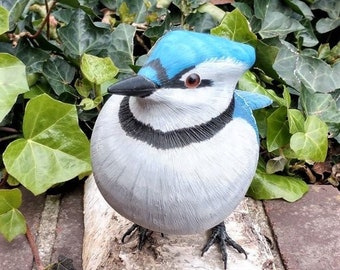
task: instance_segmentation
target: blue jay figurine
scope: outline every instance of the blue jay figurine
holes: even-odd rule
[[[137,75],[119,82],[109,87],[107,91],[113,94],[102,108],[95,125],[91,141],[91,150],[93,171],[98,187],[106,201],[120,214],[135,223],[124,235],[122,241],[136,229],[139,233],[139,246],[140,250],[153,231],[170,234],[193,234],[211,229],[211,235],[202,251],[202,256],[215,241],[220,246],[225,269],[227,262],[226,245],[231,246],[247,256],[245,250],[230,238],[226,231],[223,220],[235,209],[245,195],[254,175],[257,165],[259,153],[259,136],[252,110],[271,105],[271,100],[264,96],[234,89],[241,75],[252,66],[255,60],[254,47],[207,34],[179,30],[168,32],[152,49],[148,59]]]

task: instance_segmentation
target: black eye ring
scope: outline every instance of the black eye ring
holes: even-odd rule
[[[196,73],[194,73],[190,74],[186,79],[185,82],[185,86],[188,88],[195,88],[199,86],[201,82],[201,80],[200,76]]]

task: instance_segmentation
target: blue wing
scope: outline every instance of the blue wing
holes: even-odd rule
[[[263,95],[251,92],[243,91],[239,90],[235,90],[236,95],[240,96],[248,105],[252,110],[255,110],[263,108],[269,106],[273,102],[270,98]]]
[[[255,119],[253,115],[252,110],[263,108],[270,105],[272,102],[272,100],[265,96],[260,94],[245,91],[235,90],[235,95],[234,93],[235,101],[235,109],[233,114],[233,118],[241,118],[245,119],[248,123],[250,123],[258,135],[258,130]]]
[[[236,95],[240,96],[248,105],[252,110],[254,110],[266,107],[272,104],[272,100],[266,96],[256,93],[246,91],[236,90],[235,91]]]

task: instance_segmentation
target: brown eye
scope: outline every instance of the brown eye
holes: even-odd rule
[[[185,82],[185,86],[189,88],[195,88],[200,84],[201,80],[200,76],[198,74],[194,73],[191,74],[187,77]]]

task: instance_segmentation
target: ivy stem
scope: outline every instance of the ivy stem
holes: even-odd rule
[[[0,127],[0,131],[12,133],[18,133],[18,130],[15,129],[10,127]]]
[[[100,85],[95,83],[93,84],[94,86],[94,91],[95,97],[97,97],[101,96],[101,92]]]
[[[197,10],[201,13],[207,13],[213,17],[213,18],[219,22],[221,22],[226,13],[220,8],[209,2],[208,2],[204,4],[200,6],[199,6]]]
[[[21,137],[21,135],[19,134],[13,134],[15,135],[11,135],[0,138],[0,143],[4,141],[13,139]]]
[[[47,3],[46,8],[48,10],[46,15],[40,27],[36,33],[32,35],[31,33],[27,33],[27,35],[30,39],[34,39],[38,37],[41,33],[46,23],[48,24],[48,29],[49,27],[49,20],[50,14],[53,8],[57,2],[58,1],[53,1],[49,9]],[[49,28],[47,31],[47,33],[49,32]],[[49,37],[49,34],[47,34],[48,35]]]
[[[94,88],[95,98],[98,97],[102,96],[101,95],[101,92],[100,85],[95,83],[94,84]],[[101,110],[101,104],[98,104],[96,107],[98,112],[102,111]]]
[[[41,260],[37,246],[35,242],[34,237],[28,225],[26,225],[26,237],[31,248],[34,259],[36,265],[38,270],[44,270],[44,267]]]
[[[9,176],[6,170],[4,168],[2,178],[0,180],[0,187],[4,186],[7,182],[8,176]]]
[[[137,41],[143,48],[148,54],[149,50],[149,49],[145,44],[142,38],[137,34],[135,36]]]
[[[47,19],[47,23],[46,28],[47,26],[46,33],[48,41],[50,38],[50,21],[49,19],[50,11],[51,9],[52,11],[53,3],[52,4],[51,8],[49,9],[48,5],[48,1],[46,0],[45,1],[46,13],[47,13],[46,17]]]
[[[316,178],[310,168],[304,164],[296,164],[291,166],[291,169],[294,173],[294,171],[301,170],[306,174],[309,179],[310,183],[314,184],[315,182],[316,184]]]

